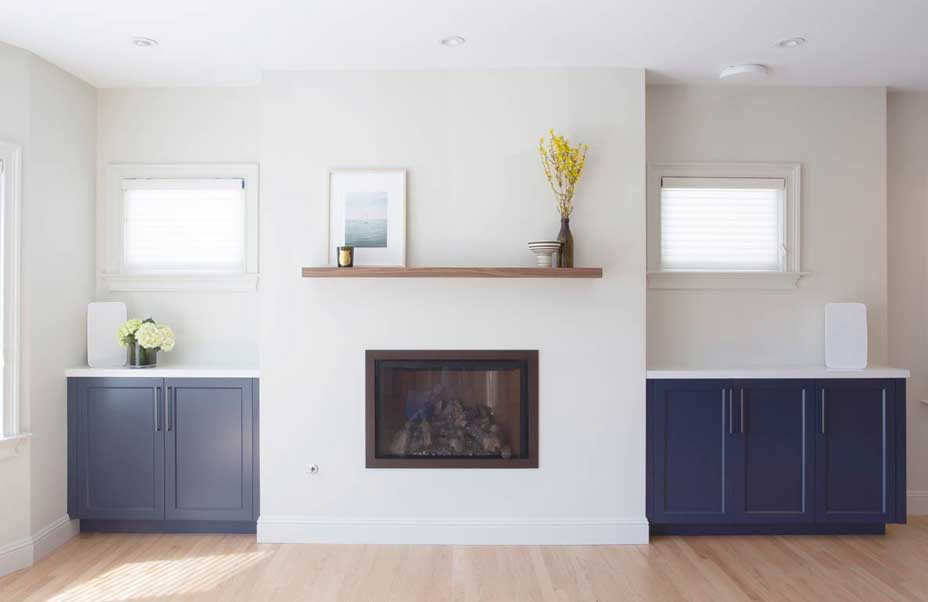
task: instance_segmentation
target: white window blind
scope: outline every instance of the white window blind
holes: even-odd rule
[[[185,273],[245,272],[246,259],[246,201],[243,179],[122,179],[124,228],[123,253],[124,270],[131,273],[174,272]]]
[[[727,178],[663,177],[661,181],[660,208],[660,266],[665,271],[783,271],[785,251],[783,215],[785,180],[780,178]]]

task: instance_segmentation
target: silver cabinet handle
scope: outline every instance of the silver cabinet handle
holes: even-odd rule
[[[740,393],[740,430],[741,434],[745,434],[744,413],[744,388],[741,388]]]
[[[154,398],[155,422],[156,432],[160,432],[162,428],[161,415],[162,393],[162,389],[159,385],[156,389],[156,394]]]
[[[733,420],[733,413],[732,409],[733,401],[733,387],[729,387],[729,393],[730,415],[730,424]],[[733,427],[730,429],[733,434]]]
[[[821,389],[821,433],[824,434],[826,433],[826,394],[825,389]]]
[[[729,433],[733,435],[733,404],[731,394],[729,390]],[[725,398],[725,390],[723,387],[722,393],[723,403]]]
[[[167,389],[167,431],[172,431],[174,424],[174,412],[173,407],[174,397],[172,387],[168,386]]]

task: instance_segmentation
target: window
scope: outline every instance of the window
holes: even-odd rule
[[[0,352],[0,460],[14,455],[25,436],[20,433],[19,416],[19,372],[20,368],[19,351],[20,315],[20,205],[21,151],[18,146],[0,142],[0,338],[2,345]]]
[[[244,179],[187,180],[140,179],[122,179],[124,207],[124,265],[127,272],[144,273],[187,271],[196,272],[243,272],[245,268],[245,222]]]
[[[650,166],[648,200],[648,263],[650,288],[793,288],[802,274],[799,270],[799,166],[794,164],[664,164]]]
[[[685,178],[663,177],[660,203],[661,229],[660,265],[662,270],[702,270],[781,271],[785,254],[781,213],[785,184],[783,179],[706,178]]]
[[[257,276],[257,167],[253,165],[148,165],[111,165],[104,219],[107,223],[106,264],[103,277],[111,290],[159,290],[204,289],[246,290],[255,288]]]

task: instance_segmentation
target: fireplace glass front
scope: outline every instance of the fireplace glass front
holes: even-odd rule
[[[512,467],[537,467],[537,351],[369,351],[368,356],[367,467]]]

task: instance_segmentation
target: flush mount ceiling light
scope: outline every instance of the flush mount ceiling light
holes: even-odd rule
[[[768,68],[760,64],[742,64],[729,66],[723,69],[719,74],[719,78],[723,80],[761,80],[765,79],[768,73]]]
[[[137,47],[146,48],[157,46],[158,44],[157,40],[151,38],[139,36],[131,37],[131,43]]]
[[[795,48],[805,43],[806,39],[802,37],[793,37],[778,41],[776,44],[777,47],[784,48]]]
[[[440,42],[443,45],[449,47],[454,47],[462,45],[467,41],[463,37],[455,35],[457,36],[452,36],[441,39]]]

